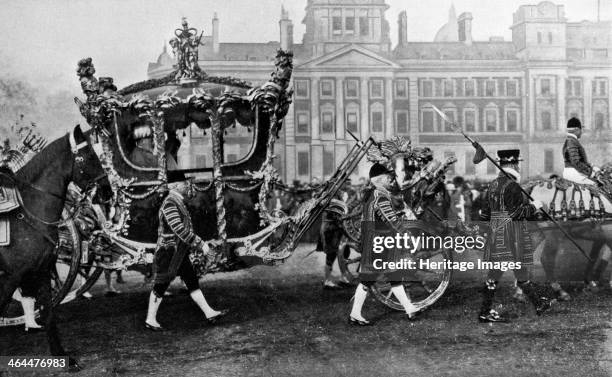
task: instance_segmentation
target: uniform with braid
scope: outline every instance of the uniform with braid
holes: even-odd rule
[[[596,185],[596,182],[592,179],[598,169],[592,166],[587,159],[585,150],[579,141],[579,138],[582,133],[582,123],[576,118],[571,118],[567,124],[568,133],[563,148],[564,167],[563,174],[563,178],[580,184]]]
[[[372,222],[376,224],[376,234],[389,233],[389,235],[393,235],[400,230],[402,212],[399,212],[393,207],[391,194],[387,191],[379,188],[374,188],[370,193],[366,193],[366,198],[362,220],[366,222]],[[373,266],[374,259],[383,259],[387,261],[399,260],[400,256],[398,251],[393,249],[386,249],[380,254],[374,254],[372,250],[372,237],[363,237],[361,244],[361,260],[360,279],[363,285],[369,285],[380,279],[385,278],[388,280],[393,280],[392,275],[397,275],[397,270],[389,270],[375,269]]]
[[[159,222],[157,248],[155,256],[155,278],[154,293],[161,298],[171,282],[177,275],[181,277],[190,292],[199,289],[198,279],[188,256],[190,249],[201,247],[203,240],[194,233],[191,219],[183,198],[178,192],[171,190],[161,206],[159,213]]]

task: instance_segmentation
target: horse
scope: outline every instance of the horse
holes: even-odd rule
[[[62,346],[53,313],[51,302],[51,271],[55,263],[54,251],[58,240],[57,226],[60,222],[69,183],[72,182],[84,191],[91,185],[98,184],[103,188],[99,190],[104,199],[110,198],[110,183],[89,139],[92,131],[84,133],[77,125],[73,131],[49,144],[13,175],[6,172],[0,172],[0,184],[6,187],[13,186],[16,190],[19,207],[6,215],[10,224],[10,236],[13,240],[9,245],[0,247],[0,314],[5,310],[15,290],[20,286],[25,296],[40,297],[40,302],[43,307],[42,313],[50,351],[52,356],[68,356],[70,370],[81,370],[78,362],[67,354]]]
[[[612,202],[608,185],[599,186],[591,186],[574,183],[566,180],[558,179],[541,180],[528,182],[524,186],[535,200],[540,200],[546,205],[549,213],[558,220],[571,236],[577,240],[593,242],[583,277],[587,284],[595,286],[597,281],[606,268],[610,258],[609,251],[612,247],[612,223],[609,219],[612,215]],[[561,232],[548,221],[537,222],[534,244],[543,244],[541,259],[546,278],[555,292],[563,299],[569,299],[568,295],[560,288],[555,271],[555,262],[564,238]]]

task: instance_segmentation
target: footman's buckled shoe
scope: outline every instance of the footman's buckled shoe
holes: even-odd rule
[[[480,322],[485,323],[506,323],[510,321],[506,318],[500,315],[497,311],[493,310],[488,311],[490,312],[482,312],[479,316],[478,318]]]
[[[356,326],[370,326],[372,323],[370,321],[366,320],[362,320],[354,318],[351,315],[349,318],[349,324]]]

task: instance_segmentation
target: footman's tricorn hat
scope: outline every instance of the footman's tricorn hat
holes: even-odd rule
[[[369,174],[369,178],[373,178],[381,175],[389,173],[389,170],[383,165],[378,163],[374,163],[370,169]]]
[[[570,129],[577,129],[575,128],[581,129],[582,127],[582,125],[579,119],[575,117],[571,117],[573,118],[570,118],[567,124],[567,128]]]
[[[518,149],[510,149],[506,150],[499,150],[497,153],[498,157],[498,161],[502,164],[504,164],[515,163],[522,160],[520,157],[520,150]]]

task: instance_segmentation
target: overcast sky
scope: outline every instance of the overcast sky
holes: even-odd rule
[[[210,33],[211,19],[216,11],[220,20],[220,42],[264,42],[279,39],[278,22],[281,4],[285,6],[295,26],[294,40],[300,43],[304,30],[303,19],[306,0],[182,0],[178,1],[156,0],[38,0],[0,0],[0,74],[6,73],[6,67],[19,67],[19,74],[44,83],[56,83],[58,89],[79,90],[74,72],[77,60],[83,57],[92,56],[99,76],[113,76],[119,88],[146,78],[147,63],[155,60],[176,27],[180,26],[181,17],[186,16],[192,26]],[[385,16],[390,24],[393,43],[397,42],[397,15],[402,10],[407,10],[409,41],[432,41],[436,32],[447,20],[449,8],[453,2],[458,15],[466,10],[473,14],[473,35],[476,40],[487,40],[489,36],[503,36],[509,41],[513,13],[520,5],[538,3],[528,0],[386,0],[390,7]],[[566,16],[570,21],[595,20],[597,16],[597,0],[564,0]],[[601,19],[612,19],[612,0],[601,0]]]

